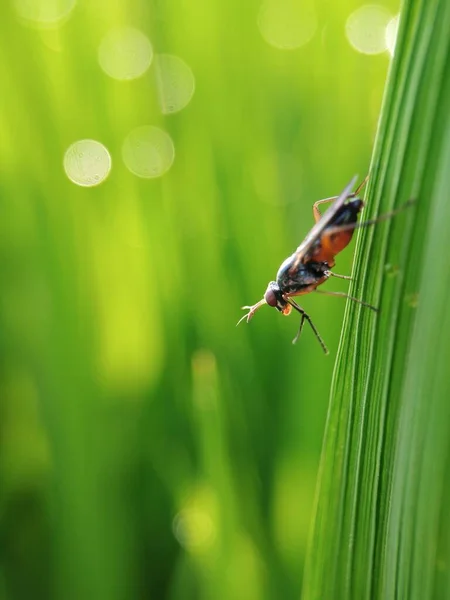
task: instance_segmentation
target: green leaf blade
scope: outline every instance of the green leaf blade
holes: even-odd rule
[[[447,441],[450,437],[449,398],[450,324],[447,301],[450,278],[450,262],[445,232],[450,220],[448,193],[450,186],[450,64],[449,53],[450,9],[446,1],[405,3],[395,59],[388,84],[367,193],[367,219],[388,212],[414,197],[417,203],[387,223],[361,231],[358,241],[351,294],[381,307],[380,315],[375,319],[360,306],[348,303],[335,371],[323,451],[314,528],[305,575],[303,598],[436,598],[439,590],[448,590],[448,520],[442,507],[449,498],[444,493],[450,454]]]

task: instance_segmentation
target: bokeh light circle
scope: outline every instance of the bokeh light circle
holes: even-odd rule
[[[60,28],[51,27],[53,28],[41,28],[39,31],[39,36],[44,46],[54,52],[62,52],[64,47],[64,33],[63,35]]]
[[[98,53],[98,61],[103,71],[112,78],[119,80],[131,80],[142,76],[150,66],[153,58],[153,50],[150,41],[146,35],[137,29],[130,27],[120,27],[109,31],[103,38],[99,46]]]
[[[111,169],[111,158],[110,154],[104,145],[97,141],[89,139],[77,141],[70,146],[65,153],[63,164],[66,175],[72,182],[80,186],[87,187],[95,186],[103,182],[107,177]]]
[[[177,514],[173,521],[173,532],[180,545],[189,551],[193,551],[208,547],[214,539],[215,531],[215,527],[210,515],[206,512],[194,509],[184,509]]]
[[[394,55],[397,36],[399,24],[399,14],[397,16],[391,19],[387,25],[386,29],[385,34],[386,45],[389,52],[392,56]]]
[[[195,87],[195,81],[194,76],[190,68],[183,60],[176,56],[168,54],[159,54],[155,56],[155,67],[158,96],[160,107],[163,114],[170,114],[181,110],[189,103],[194,93]]]
[[[361,53],[371,55],[383,53],[387,49],[385,32],[388,24],[392,17],[391,13],[387,9],[382,6],[376,5],[364,5],[349,15],[346,24],[346,33],[348,41],[354,49]]]
[[[169,170],[173,163],[175,155],[175,150],[173,142],[171,138],[165,131],[153,126],[142,126],[131,131],[125,139],[122,148],[122,154],[123,160],[127,168],[134,174],[143,178],[155,178],[161,176]]]
[[[18,16],[28,25],[35,28],[42,28],[53,27],[60,24],[66,20],[76,5],[76,0],[13,0],[13,5]]]
[[[258,26],[261,34],[267,43],[279,49],[290,50],[298,48],[308,43],[314,35],[317,29],[317,18],[313,2],[310,0],[264,0],[260,8],[258,18]]]

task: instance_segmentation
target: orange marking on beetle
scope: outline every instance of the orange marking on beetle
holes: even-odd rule
[[[335,267],[335,262],[334,257],[347,247],[353,236],[353,230],[350,231],[344,231],[340,233],[329,235],[325,232],[322,237],[320,245],[314,252],[311,259],[318,262],[327,262],[330,268]]]

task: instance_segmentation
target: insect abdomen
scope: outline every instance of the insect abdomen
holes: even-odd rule
[[[344,249],[350,242],[353,236],[354,229],[350,229],[332,232],[335,228],[340,226],[351,225],[357,222],[358,215],[364,205],[360,199],[356,199],[342,206],[336,216],[323,233],[320,242],[315,249],[312,256],[313,260],[319,262],[326,262],[331,269],[335,264],[334,257]]]
[[[341,207],[329,227],[333,227],[352,223],[356,223],[358,215],[361,211],[364,205],[363,201],[359,199],[355,199]]]

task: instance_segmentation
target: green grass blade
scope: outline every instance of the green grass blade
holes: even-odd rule
[[[449,189],[450,185],[450,6],[446,0],[404,3],[396,54],[389,77],[368,189],[366,218],[384,213],[414,197],[416,204],[389,222],[360,232],[351,294],[382,307],[378,319],[357,304],[348,305],[334,376],[323,454],[314,526],[304,584],[304,598],[442,598],[448,594],[449,522],[444,506],[448,500],[450,378],[447,371],[450,358],[450,321],[447,304],[450,276],[450,261],[445,232],[450,221]]]

